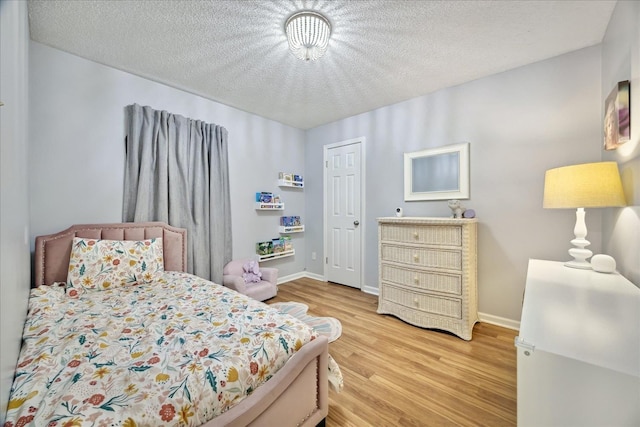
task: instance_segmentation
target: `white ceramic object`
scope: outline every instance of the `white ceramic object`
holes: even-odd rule
[[[396,210],[396,216],[398,217],[402,217],[403,215],[403,209],[401,207],[397,207]]]
[[[603,254],[596,254],[591,259],[591,265],[594,271],[602,273],[611,273],[615,272],[616,267],[616,263],[613,257]]]

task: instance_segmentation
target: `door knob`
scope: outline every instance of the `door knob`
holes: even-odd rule
[[[357,220],[356,220],[352,223],[356,226],[360,225],[359,224],[359,221]]]

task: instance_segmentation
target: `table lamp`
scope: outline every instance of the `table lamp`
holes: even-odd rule
[[[592,251],[584,248],[591,243],[586,239],[587,232],[584,208],[601,207],[618,207],[626,205],[617,163],[613,162],[600,162],[568,166],[547,170],[545,176],[543,208],[577,208],[576,215],[576,222],[574,230],[575,238],[570,242],[575,246],[567,251],[574,259],[564,264],[568,267],[586,269],[591,269],[591,264],[586,259],[592,256]]]

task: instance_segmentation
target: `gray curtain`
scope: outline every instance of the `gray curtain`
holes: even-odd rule
[[[198,276],[222,284],[222,272],[225,264],[231,260],[232,252],[230,200],[229,184],[227,130],[223,127],[134,104],[126,107],[126,157],[124,186],[123,222],[162,221],[174,226],[187,229],[188,271]]]

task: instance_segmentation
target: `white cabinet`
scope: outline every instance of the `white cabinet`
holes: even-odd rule
[[[403,217],[378,218],[379,230],[379,301],[377,313],[392,314],[409,323],[422,327],[439,329],[451,332],[466,340],[472,339],[473,325],[478,321],[477,306],[477,260],[476,249],[477,219]]]
[[[560,262],[530,260],[528,269],[519,337],[516,337],[517,357],[517,376],[518,426],[552,426],[565,427],[640,426],[640,289],[619,274],[606,274],[566,267]]]

